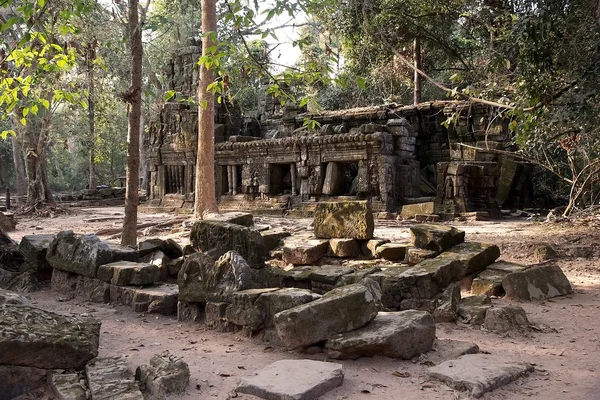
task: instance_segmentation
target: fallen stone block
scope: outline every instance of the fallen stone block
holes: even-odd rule
[[[354,331],[333,336],[327,342],[328,353],[331,358],[340,359],[353,359],[361,357],[369,357],[377,355],[403,359],[411,359],[416,356],[430,350],[435,339],[435,322],[431,314],[423,311],[408,310],[399,312],[380,312],[375,319],[365,326]]]
[[[488,310],[492,308],[492,304],[474,305],[468,305],[460,304],[457,310],[458,315],[463,323],[468,323],[472,325],[481,325],[484,323],[486,314]]]
[[[406,219],[415,218],[419,214],[433,214],[435,211],[435,206],[434,202],[425,202],[423,203],[407,204],[402,206],[402,209],[400,215],[401,218]]]
[[[227,212],[225,213],[208,215],[205,219],[207,220],[219,222],[224,222],[232,224],[235,224],[247,227],[251,227],[254,226],[253,216],[251,213],[241,212]]]
[[[375,318],[377,314],[377,308],[374,296],[364,285],[354,284],[332,290],[319,299],[278,313],[274,317],[274,324],[279,337],[285,345],[291,348],[305,347],[326,340],[334,334],[348,332],[360,328]]]
[[[40,287],[40,283],[32,272],[19,273],[8,271],[0,267],[0,288],[11,291],[22,293],[28,293],[37,291]]]
[[[225,320],[229,323],[242,327],[247,326],[251,331],[253,327],[261,326],[262,321],[262,316],[260,310],[254,307],[255,303],[260,296],[266,293],[277,291],[279,288],[267,288],[265,289],[251,289],[239,291],[230,294],[227,299],[228,306],[226,307]]]
[[[170,260],[166,265],[167,267],[167,272],[169,277],[177,277],[182,267],[185,260],[184,257],[178,257],[180,258]]]
[[[243,378],[237,388],[236,392],[256,396],[264,399],[279,400],[313,400],[333,389],[342,385],[344,377],[343,366],[339,364],[309,360],[280,360],[268,366],[251,376]]]
[[[51,242],[55,239],[55,234],[42,234],[38,235],[24,235],[19,244],[19,250],[26,262],[28,269],[35,272],[52,269],[52,267],[47,263],[46,258],[47,251]],[[26,272],[22,270],[21,272]]]
[[[368,278],[375,280],[379,285],[381,289],[382,297],[381,301],[383,306],[388,309],[400,309],[401,303],[404,298],[402,294],[405,282],[402,276],[403,272],[408,271],[411,267],[398,267],[396,268],[382,268],[381,271],[370,274]]]
[[[363,241],[361,245],[361,250],[363,254],[364,255],[370,258],[375,258],[376,256],[376,248],[386,243],[389,243],[390,241],[386,239],[369,239],[371,240]]]
[[[136,249],[127,246],[123,246],[119,244],[111,243],[106,243],[110,249],[111,255],[111,262],[122,261],[139,262],[139,254]]]
[[[195,323],[202,322],[204,314],[204,303],[191,303],[183,302],[179,301],[177,305],[177,317],[178,321]]]
[[[382,271],[380,267],[374,266],[376,267],[372,267],[356,270],[351,273],[342,275],[337,281],[336,286],[343,286],[356,283],[360,283],[363,279],[369,276],[374,273]]]
[[[409,245],[405,244],[395,243],[387,243],[381,245],[377,247],[376,252],[376,258],[382,258],[388,261],[397,262],[405,260],[407,250]]]
[[[449,360],[454,359],[466,354],[475,354],[479,353],[479,347],[474,343],[459,340],[447,339],[437,339],[434,344],[431,352],[427,353],[427,360],[437,365],[442,362]]]
[[[52,273],[51,282],[51,290],[61,294],[66,299],[72,299],[76,297],[82,298],[88,301],[100,303],[106,303],[110,302],[110,284],[94,278],[90,278],[73,273],[64,271],[55,268]]]
[[[329,239],[329,254],[336,257],[343,258],[353,258],[357,257],[361,254],[361,250],[359,242],[355,239]]]
[[[439,222],[441,219],[440,215],[434,214],[416,214],[414,217],[415,221],[421,223],[425,223],[423,222],[430,223]]]
[[[459,285],[455,283],[451,283],[444,291],[437,300],[437,304],[433,315],[436,322],[455,322],[458,316],[458,308],[461,298],[461,293]]]
[[[415,266],[408,269],[400,274],[400,293],[403,298],[420,298],[422,299],[433,298],[439,294],[452,283],[461,280],[464,275],[464,268],[461,262],[455,259],[441,259],[435,258],[425,260]]]
[[[413,247],[410,247],[407,249],[405,261],[408,265],[415,265],[427,259],[433,258],[437,256],[438,252],[430,250],[417,248]]]
[[[317,204],[314,216],[314,233],[317,238],[329,239],[336,238],[365,239],[370,239],[373,237],[374,225],[373,212],[372,214],[370,203],[366,201],[352,201],[348,202],[321,202]]]
[[[11,365],[33,367],[45,369],[80,369],[91,359],[97,356],[99,340],[100,322],[94,319],[82,319],[61,315],[40,309],[21,305],[6,305],[0,305],[0,365]]]
[[[282,259],[286,264],[301,265],[309,265],[315,263],[320,259],[326,255],[329,248],[329,243],[327,240],[313,239],[304,239],[292,238],[284,242]]]
[[[190,238],[193,247],[202,251],[210,252],[211,256],[216,259],[229,251],[235,251],[241,255],[252,268],[262,268],[264,265],[264,261],[268,253],[265,246],[263,238],[260,233],[243,226],[226,222],[203,220],[194,224],[191,231]]]
[[[92,400],[144,400],[143,396],[136,381],[133,374],[129,368],[126,357],[108,357],[106,358],[97,358],[86,365],[86,373]]]
[[[507,275],[513,272],[519,272],[524,270],[528,267],[519,264],[502,261],[497,261],[489,266],[474,278],[471,285],[471,293],[475,295],[486,294],[489,296],[493,296],[500,297],[506,295],[502,286],[502,282]]]
[[[102,265],[98,268],[97,275],[97,279],[120,286],[136,285],[140,286],[153,284],[159,281],[159,271],[157,266],[155,265],[144,263],[137,263],[126,261],[121,261]]]
[[[130,303],[134,306],[134,312],[147,312],[151,314],[172,315],[177,312],[178,295],[179,289],[177,285],[173,284],[161,284],[140,288],[134,288]]]
[[[484,394],[512,382],[522,376],[533,371],[533,366],[529,364],[510,360],[496,356],[484,354],[467,354],[455,360],[446,361],[436,366],[429,368],[428,373],[429,379],[439,381],[457,390],[465,391],[469,391],[473,397],[478,398]]]
[[[240,254],[234,251],[225,252],[216,262],[209,256],[203,253],[196,253],[187,257],[178,275],[179,299],[184,302],[194,302],[221,301],[229,293],[241,290],[252,288],[254,284],[251,268]]]
[[[49,382],[50,387],[57,398],[57,400],[87,400],[85,380],[81,380],[78,375],[74,373],[70,374],[60,374],[53,374]]]
[[[487,267],[496,261],[500,256],[499,246],[475,242],[467,242],[455,246],[444,252],[439,255],[438,258],[452,258],[460,260],[463,264],[465,271],[465,275],[474,274],[484,270]]]
[[[265,246],[267,252],[274,250],[282,244],[282,240],[291,235],[290,233],[282,229],[270,229],[265,231],[261,232],[264,242]]]
[[[445,251],[450,248],[464,242],[465,232],[452,227],[442,225],[430,224],[421,224],[410,227],[412,242],[415,247],[441,252]]]
[[[260,325],[249,327],[252,330],[273,328],[274,324],[273,319],[276,314],[283,311],[305,304],[309,303],[320,298],[321,296],[312,292],[309,290],[293,288],[286,288],[278,290],[262,293],[255,302],[254,307],[258,310],[260,317]]]
[[[231,326],[226,320],[226,311],[228,304],[224,302],[212,302],[208,301],[204,307],[205,325],[208,329],[215,330],[221,332],[228,332],[232,330]]]
[[[548,244],[540,244],[534,248],[533,256],[535,260],[539,263],[550,260],[558,258],[558,254],[552,246]]]
[[[45,385],[47,381],[47,377],[48,371],[44,369],[9,365],[0,365],[0,400],[10,400],[22,395],[30,392]]]
[[[524,301],[541,300],[569,294],[573,292],[570,282],[558,265],[546,265],[529,268],[523,271],[511,273],[505,277],[502,283],[507,298]]]
[[[324,266],[312,267],[308,277],[311,281],[327,284],[333,287],[341,277],[347,274],[353,273],[354,269],[350,267],[333,265],[322,265]]]
[[[436,309],[438,305],[438,298],[428,299],[424,299],[410,298],[408,299],[403,299],[400,304],[399,310],[403,311],[406,310],[416,310],[425,311],[433,314]]]
[[[483,326],[486,330],[503,333],[524,328],[529,326],[529,322],[524,309],[520,306],[508,305],[510,306],[495,307],[488,310],[485,316],[485,320]]]
[[[168,280],[169,274],[169,265],[173,260],[165,254],[162,250],[157,250],[140,258],[141,262],[152,265],[157,267],[158,273],[158,280],[164,282]]]
[[[154,355],[150,360],[149,364],[142,365],[136,369],[135,379],[140,382],[142,391],[148,392],[154,398],[163,398],[172,394],[179,394],[185,392],[189,384],[190,373],[188,365],[181,358],[165,353],[167,354]]]

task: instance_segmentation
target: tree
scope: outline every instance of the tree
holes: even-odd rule
[[[200,66],[200,77],[198,89],[199,110],[198,141],[196,169],[194,214],[196,218],[202,218],[205,213],[218,211],[216,203],[215,190],[214,163],[214,109],[215,95],[209,90],[209,86],[214,82],[214,74],[210,64],[205,61]],[[202,0],[201,4],[202,14],[202,30],[203,36],[202,45],[203,57],[213,53],[210,49],[216,45],[217,26],[216,15],[216,0]]]
[[[143,52],[142,43],[142,31],[139,19],[138,0],[129,0],[128,13],[128,27],[131,55],[131,86],[123,95],[124,100],[128,103],[128,144],[127,157],[125,213],[121,241],[122,245],[135,246],[137,242],[137,213],[139,198],[138,190],[139,186],[139,139],[141,115],[142,73]]]

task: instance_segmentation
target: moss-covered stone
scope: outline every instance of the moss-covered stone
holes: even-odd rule
[[[366,201],[353,201],[349,202],[322,202],[317,204],[314,217],[314,233],[317,238],[323,238],[327,239],[336,238],[365,239],[370,239],[373,237],[374,225],[374,221],[370,203]]]

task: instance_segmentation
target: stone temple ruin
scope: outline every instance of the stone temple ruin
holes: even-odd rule
[[[216,190],[221,210],[276,210],[289,209],[313,211],[316,201],[361,199],[370,200],[374,211],[397,212],[404,205],[435,199],[435,213],[451,215],[476,212],[498,218],[500,209],[522,208],[528,192],[531,166],[505,157],[460,145],[494,149],[511,149],[508,120],[495,118],[488,106],[454,101],[439,101],[410,106],[389,105],[309,114],[293,105],[281,107],[275,98],[263,94],[258,110],[248,116],[243,116],[235,105],[225,102],[216,106],[215,151]],[[181,103],[167,102],[151,128],[145,144],[149,150],[147,180],[148,207],[191,209],[193,202],[194,169],[197,145],[197,110]],[[193,46],[183,49],[174,56],[167,69],[168,89],[177,91],[186,96],[194,96],[198,76],[194,66],[201,49]],[[317,121],[321,126],[312,132],[302,126],[306,118]],[[441,124],[451,117],[457,122],[446,128]]]

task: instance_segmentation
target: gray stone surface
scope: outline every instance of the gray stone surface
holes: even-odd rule
[[[454,282],[447,287],[439,298],[433,315],[436,322],[455,322],[458,316],[457,311],[461,298],[461,293],[459,285]]]
[[[558,296],[566,295],[573,292],[570,282],[558,265],[544,265],[530,268],[520,272],[515,272],[510,274],[505,277],[502,283],[507,298],[525,301],[549,299]]]
[[[215,262],[212,258],[203,253],[197,253],[187,257],[178,275],[179,295],[181,301],[191,302],[219,301],[229,293],[254,287],[253,271],[240,254],[234,251],[228,251]]]
[[[372,239],[374,228],[374,221],[370,203],[366,201],[351,201],[347,202],[319,202],[316,207],[314,215],[314,233],[317,238],[331,239],[336,238],[365,239]]]
[[[156,266],[158,273],[158,280],[163,281],[167,281],[169,276],[169,265],[173,260],[165,254],[162,250],[157,250],[140,258],[141,262]],[[180,264],[183,265],[183,262]]]
[[[503,261],[497,261],[490,265],[483,271],[474,278],[471,287],[471,293],[475,295],[485,294],[491,296],[495,296],[499,297],[504,296],[505,292],[502,286],[502,282],[507,275],[514,272],[519,272],[528,268],[520,264]]]
[[[204,218],[211,221],[223,222],[240,225],[247,227],[252,227],[254,224],[253,216],[251,213],[241,212],[227,212],[219,214],[212,214]]]
[[[29,305],[29,300],[23,296],[15,292],[2,289],[0,289],[0,305],[6,304],[17,305]]]
[[[271,229],[261,232],[264,241],[265,247],[267,252],[273,250],[281,245],[283,239],[290,236],[292,234],[280,228],[278,229]]]
[[[529,321],[524,309],[522,307],[514,305],[510,305],[508,306],[490,308],[487,312],[483,326],[488,330],[503,333],[529,327]]]
[[[442,225],[430,224],[421,224],[410,227],[412,242],[416,247],[422,248],[439,252],[442,252],[454,246],[464,242],[465,232],[455,229],[457,228]]]
[[[126,286],[131,285],[140,286],[154,284],[159,280],[159,268],[155,265],[144,263],[138,263],[127,261],[120,261],[102,265],[98,268],[97,275],[97,279],[120,286]]]
[[[450,339],[437,339],[434,344],[432,350],[427,355],[427,360],[437,365],[442,362],[449,360],[454,359],[466,354],[475,354],[479,353],[479,347],[474,343],[465,341]]]
[[[461,280],[464,276],[464,268],[462,264],[459,260],[451,259],[442,259],[435,258],[425,260],[413,267],[406,270],[399,275],[400,289],[401,296],[404,298],[422,298],[426,299],[435,297],[439,294],[449,285],[454,282]]]
[[[435,339],[435,322],[431,314],[423,311],[408,310],[399,312],[380,312],[375,319],[363,327],[354,331],[333,336],[327,342],[328,353],[331,358],[342,359],[353,359],[363,356],[368,357],[378,355],[396,358],[409,359],[430,350]]]
[[[460,304],[458,308],[457,312],[462,322],[467,323],[474,325],[481,325],[484,323],[486,314],[492,306],[491,304],[473,305]]]
[[[240,225],[224,222],[206,220],[202,220],[194,224],[191,231],[190,238],[192,244],[195,248],[206,252],[210,252],[215,259],[231,250],[238,252],[247,262],[252,268],[262,268],[267,254],[263,238],[260,233]]]
[[[47,370],[33,367],[26,367],[7,365],[0,365],[0,400],[11,400],[45,385],[47,380]]]
[[[284,241],[283,252],[283,260],[286,264],[301,265],[307,265],[315,263],[324,256],[326,255],[329,248],[329,243],[327,240],[296,237],[291,237]]]
[[[239,393],[250,394],[266,400],[313,400],[333,389],[342,385],[344,377],[343,366],[339,364],[309,360],[280,360],[264,368],[253,375],[242,379],[236,390]]]
[[[455,360],[446,361],[436,366],[429,368],[428,373],[429,379],[440,381],[455,389],[463,391],[469,391],[473,397],[478,398],[484,394],[514,381],[529,372],[533,371],[533,366],[526,363],[511,360],[493,355],[483,354],[467,354]]]
[[[261,328],[268,329],[274,326],[273,320],[274,316],[278,313],[318,299],[320,296],[308,290],[293,288],[286,288],[275,291],[267,292],[260,295],[254,304],[259,314],[259,321],[262,323],[258,326],[249,327],[253,330]]]
[[[437,258],[452,258],[460,260],[463,264],[465,271],[465,275],[477,273],[484,270],[488,266],[496,261],[500,256],[500,251],[497,245],[474,242],[466,242],[455,246],[440,254]]]
[[[39,235],[27,235],[23,236],[19,244],[19,251],[23,256],[29,268],[33,271],[39,271],[53,268],[46,262],[46,254],[51,242],[55,239],[55,234],[41,234]]]
[[[348,332],[362,327],[375,318],[377,314],[377,308],[374,296],[364,285],[354,284],[332,290],[319,299],[278,313],[274,317],[274,324],[279,337],[285,345],[291,348],[305,347],[323,341],[338,333]]]
[[[28,293],[37,291],[40,287],[40,283],[31,271],[20,273],[8,271],[0,267],[0,288],[11,291],[22,293]]]
[[[150,394],[150,398],[157,399],[161,399],[172,394],[179,394],[185,392],[189,384],[190,373],[188,365],[180,358],[167,353],[155,355],[150,359],[149,364],[142,365],[136,369],[136,380],[140,382],[141,390]]]
[[[108,357],[106,358],[98,358],[94,360],[86,365],[86,373],[91,396],[91,400],[144,400],[143,396],[139,388],[138,383],[134,380],[134,376],[129,368],[126,357]]]
[[[59,369],[82,368],[86,362],[98,355],[100,322],[93,319],[82,319],[66,316],[27,306],[0,304],[0,364],[25,366],[48,369]]]
[[[131,303],[134,307],[134,311],[139,312],[147,312],[151,314],[172,315],[177,312],[178,294],[179,290],[177,285],[164,283],[156,285],[148,286],[141,288],[133,288]]]
[[[49,381],[49,385],[57,399],[58,400],[87,400],[86,391],[87,388],[78,375],[74,373],[68,374],[60,374],[53,374]]]

